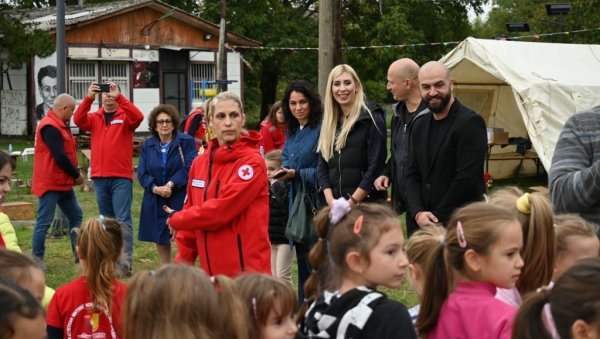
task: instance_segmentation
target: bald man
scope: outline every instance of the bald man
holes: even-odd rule
[[[399,213],[403,213],[407,210],[406,193],[406,175],[410,162],[411,150],[410,135],[414,121],[430,111],[421,97],[418,79],[419,66],[416,62],[408,58],[395,60],[389,67],[387,77],[387,88],[397,102],[392,106],[393,112],[391,123],[391,144],[390,157],[381,175],[374,182],[375,189],[386,191],[391,183],[392,189],[392,201],[394,209]],[[408,229],[410,235],[415,229]]]
[[[407,177],[407,195],[409,210],[407,220],[421,228],[437,224],[445,225],[455,209],[471,202],[483,200],[485,190],[483,174],[487,142],[487,135],[485,122],[481,116],[461,104],[453,95],[453,86],[448,70],[442,63],[431,61],[422,66],[418,75],[421,97],[432,112],[415,121],[412,131],[412,158]]]
[[[36,222],[33,233],[32,248],[33,255],[42,260],[45,253],[45,244],[46,234],[54,217],[55,209],[58,204],[69,221],[69,230],[80,226],[82,219],[82,211],[76,198],[73,186],[82,184],[84,179],[77,166],[77,154],[75,140],[71,132],[69,123],[75,109],[75,100],[69,94],[61,94],[55,98],[53,108],[48,110],[47,114],[38,125],[35,137],[35,149],[32,185],[32,191],[39,199],[39,205]],[[76,260],[75,247],[76,234],[69,231],[73,253]]]

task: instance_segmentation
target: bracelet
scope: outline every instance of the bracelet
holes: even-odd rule
[[[356,199],[351,195],[349,195],[349,199],[353,202],[355,206],[359,206],[360,205],[360,201],[359,201]]]

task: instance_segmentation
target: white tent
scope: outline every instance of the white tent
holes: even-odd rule
[[[588,45],[492,40],[468,38],[440,60],[450,69],[451,76],[455,82],[455,94],[462,103],[481,114],[489,127],[503,128],[509,132],[509,136],[529,138],[545,169],[549,169],[557,140],[566,120],[574,113],[600,104],[600,45]],[[494,178],[509,177],[519,165],[519,161],[490,161],[490,172]],[[493,147],[493,153],[514,152],[514,147]],[[530,164],[526,171],[535,171],[535,166]]]

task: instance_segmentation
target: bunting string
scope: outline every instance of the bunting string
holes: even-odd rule
[[[379,45],[363,46],[344,46],[340,49],[347,50],[362,50],[371,49],[394,48],[420,47],[427,46],[440,46],[457,45],[463,41],[448,41],[446,42],[412,43],[400,44]],[[508,41],[527,39],[540,39],[546,37],[566,35],[577,34],[586,32],[599,31],[600,27],[596,28],[576,30],[561,32],[555,32],[516,36],[504,36],[496,38],[499,40],[510,40]],[[232,51],[248,50],[291,51],[318,51],[318,47],[285,47],[263,46],[238,46],[225,44],[225,47]],[[242,58],[242,61],[248,65],[248,62]]]

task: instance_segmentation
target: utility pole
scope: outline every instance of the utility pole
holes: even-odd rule
[[[318,87],[320,96],[325,99],[326,88],[328,76],[332,68],[341,62],[341,0],[320,0],[319,5],[319,34],[318,79]]]
[[[216,80],[227,80],[226,63],[226,53],[224,43],[225,45],[226,25],[226,0],[221,0],[221,18],[220,22],[219,43],[217,57],[217,69]],[[227,82],[223,83],[219,83],[219,92],[227,91]]]
[[[57,12],[56,29],[56,34],[57,72],[57,84],[58,94],[65,93],[66,88],[65,84],[66,78],[66,57],[65,52],[66,48],[65,37],[65,0],[57,0],[57,4],[56,8]]]

